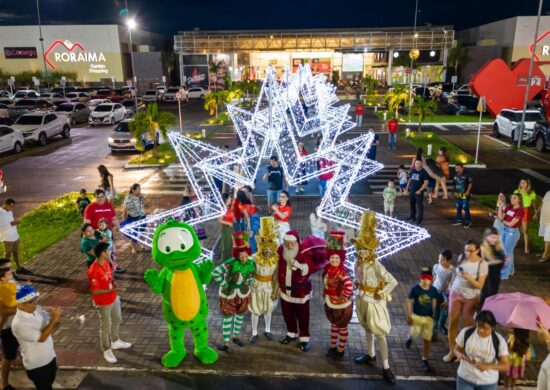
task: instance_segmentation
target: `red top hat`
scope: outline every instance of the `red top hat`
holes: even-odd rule
[[[249,233],[240,231],[238,232],[234,232],[232,235],[233,244],[232,249],[232,257],[237,258],[241,252],[247,252],[251,256],[251,249],[249,243]]]
[[[346,252],[344,244],[345,232],[341,231],[330,231],[329,234],[329,240],[328,238],[326,249],[328,257],[334,254],[339,255],[342,263],[346,260]]]

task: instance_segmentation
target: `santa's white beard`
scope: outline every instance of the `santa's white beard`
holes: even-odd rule
[[[296,257],[297,256],[299,251],[299,247],[292,248],[290,249],[286,247],[284,247],[283,250],[283,257],[287,262],[288,263],[292,262]]]

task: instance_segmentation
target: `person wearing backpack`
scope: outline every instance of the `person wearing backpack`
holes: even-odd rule
[[[456,390],[495,390],[498,388],[499,372],[506,372],[509,365],[509,356],[508,347],[505,339],[499,333],[495,332],[496,320],[492,312],[488,311],[480,311],[477,315],[475,321],[475,326],[464,328],[456,338],[456,344],[454,350],[455,355],[460,359],[460,363],[457,373]]]
[[[479,307],[481,290],[485,283],[488,273],[488,265],[481,255],[479,242],[472,240],[468,240],[464,246],[464,252],[459,256],[453,279],[450,285],[449,302],[449,328],[448,332],[449,346],[449,353],[442,359],[446,362],[451,362],[456,358],[454,351],[455,342],[460,318],[463,318],[463,325],[467,327],[473,325],[474,320],[474,316]]]

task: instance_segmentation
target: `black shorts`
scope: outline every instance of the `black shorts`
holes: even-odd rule
[[[19,344],[16,338],[13,334],[11,328],[1,330],[1,335],[2,347],[4,358],[7,360],[15,360],[17,356],[17,351],[19,347]]]

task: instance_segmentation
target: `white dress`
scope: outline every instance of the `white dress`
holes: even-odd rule
[[[377,261],[371,264],[364,263],[356,269],[356,278],[361,285],[357,290],[356,305],[356,311],[359,322],[367,332],[374,334],[376,336],[385,336],[391,331],[391,323],[387,306],[387,302],[391,299],[390,294],[399,282]],[[374,292],[368,292],[361,289],[361,286],[365,286],[375,287],[379,286],[382,280],[385,284],[384,288],[380,291],[381,299],[374,299]]]
[[[276,261],[273,265],[261,265],[256,263],[255,277],[257,275],[265,278],[270,277],[270,281],[261,281],[254,277],[254,282],[251,288],[251,300],[249,306],[249,311],[253,314],[258,316],[261,315],[271,314],[275,307],[278,299],[272,300],[272,296],[274,289],[273,281],[274,279],[276,284],[277,277],[273,275],[276,273],[277,265]],[[274,291],[277,291],[276,287]]]

